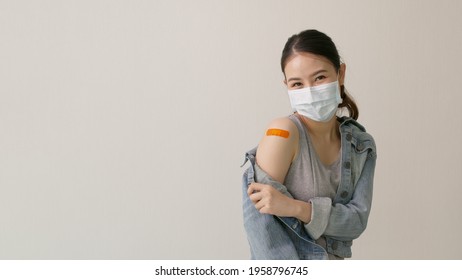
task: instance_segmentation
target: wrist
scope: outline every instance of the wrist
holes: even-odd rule
[[[309,223],[311,220],[311,209],[312,211],[311,203],[303,201],[297,200],[295,200],[295,213],[294,217],[305,223]]]

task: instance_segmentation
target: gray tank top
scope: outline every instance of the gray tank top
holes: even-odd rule
[[[284,184],[295,199],[308,202],[311,198],[318,197],[329,197],[333,200],[337,191],[340,180],[340,173],[341,151],[335,162],[327,166],[320,161],[312,144],[306,127],[296,115],[294,113],[288,117],[294,122],[298,129],[299,133],[299,148],[298,153],[290,166],[287,174],[285,178]]]
[[[340,181],[340,172],[341,150],[336,161],[328,166],[322,163],[318,157],[314,148],[310,140],[309,134],[305,126],[294,113],[288,117],[294,122],[298,129],[299,133],[299,148],[298,153],[290,166],[284,182],[284,184],[295,199],[308,202],[311,198],[318,197],[329,197],[333,200],[337,191]],[[322,236],[314,242],[326,249],[326,239]],[[344,259],[335,255],[328,253],[329,259],[334,260]]]

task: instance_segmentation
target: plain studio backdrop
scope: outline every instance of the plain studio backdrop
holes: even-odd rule
[[[0,259],[249,259],[249,250],[242,222],[241,193],[244,153],[258,144],[271,119],[291,114],[291,110],[279,63],[282,48],[288,37],[305,29],[317,29],[331,36],[347,66],[346,86],[360,107],[359,120],[375,138],[378,150],[373,206],[367,230],[353,245],[353,259],[461,259],[462,137],[461,111],[462,97],[460,88],[462,60],[462,1],[453,0],[423,1],[162,1],[0,1]]]

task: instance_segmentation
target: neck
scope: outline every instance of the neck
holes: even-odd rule
[[[312,120],[300,114],[296,113],[297,115],[307,127],[309,132],[311,136],[320,139],[322,139],[329,142],[334,141],[340,138],[339,124],[335,116],[327,122],[320,122]]]

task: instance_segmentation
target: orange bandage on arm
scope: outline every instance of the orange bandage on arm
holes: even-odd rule
[[[267,136],[279,136],[284,138],[288,138],[290,134],[289,135],[289,131],[284,130],[280,129],[276,129],[272,128],[270,129],[268,129],[266,133]]]

